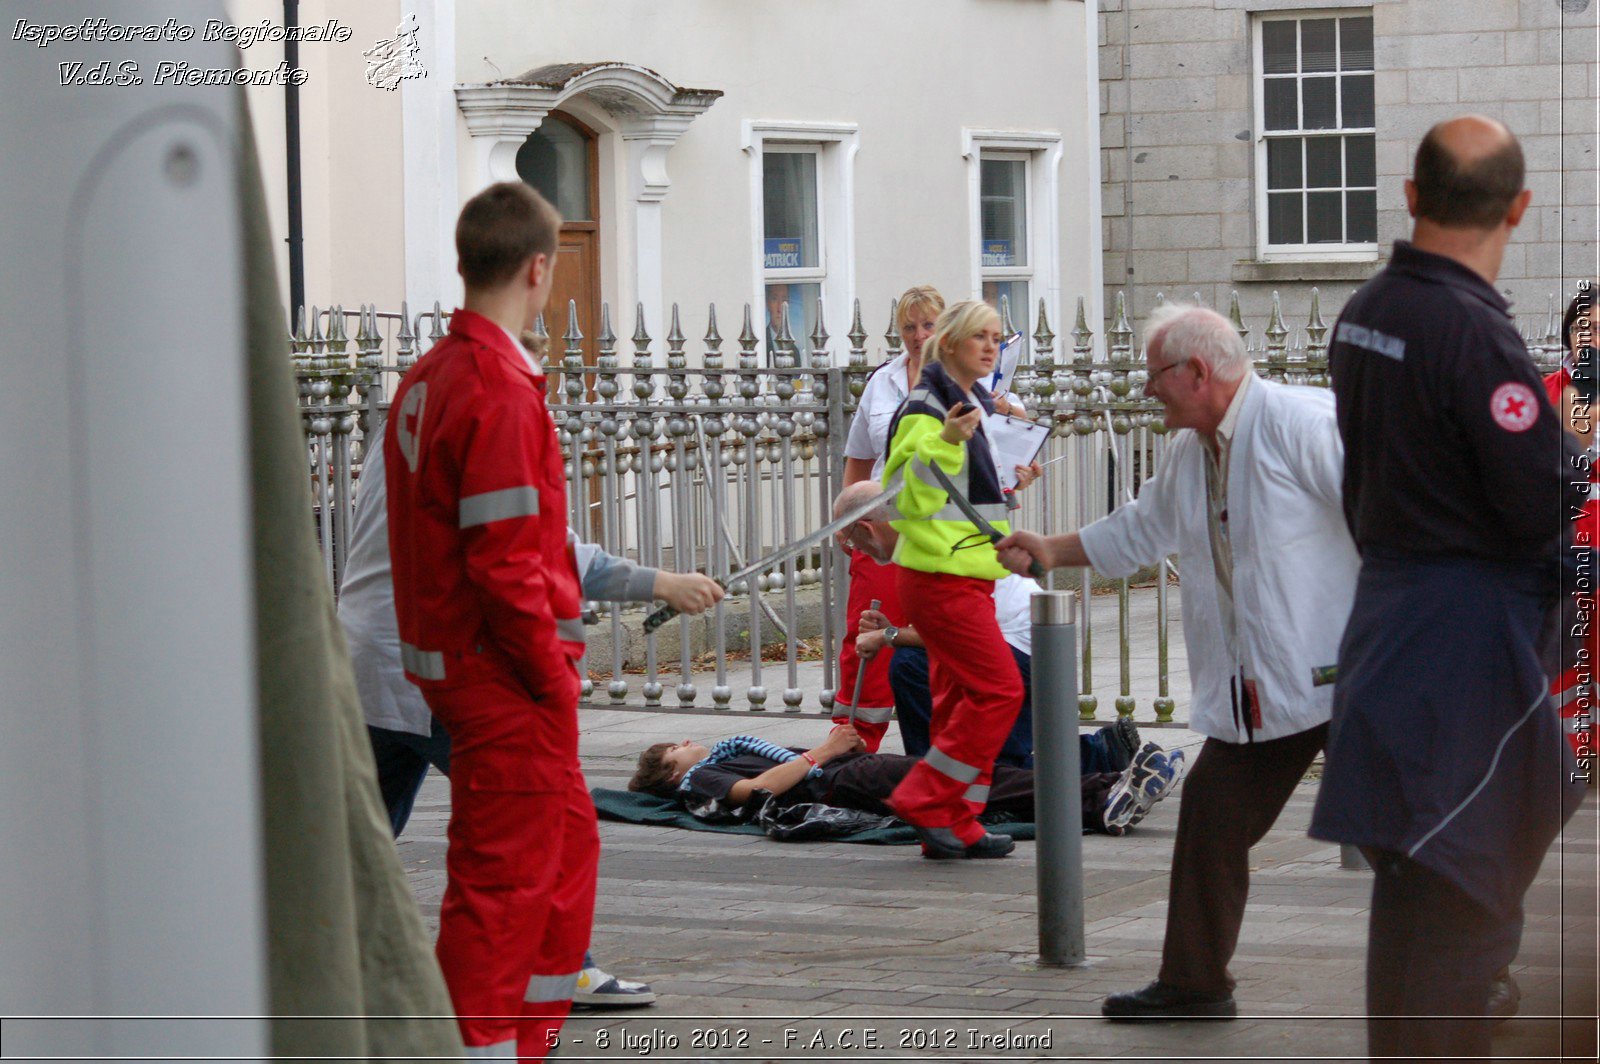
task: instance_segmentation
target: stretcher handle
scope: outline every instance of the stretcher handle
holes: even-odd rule
[[[855,724],[856,709],[858,704],[866,670],[865,664],[858,658],[856,663],[857,674],[848,717],[846,723],[851,726]],[[881,600],[872,598],[869,609],[873,611],[881,610]]]
[[[1028,574],[1037,581],[1044,582],[1047,576],[1047,571],[1036,558],[1030,558],[1030,563],[1028,569]],[[988,533],[991,542],[996,545],[1006,537],[998,531],[991,528]]]

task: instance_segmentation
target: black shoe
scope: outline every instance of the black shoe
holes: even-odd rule
[[[1113,736],[1120,755],[1116,771],[1125,770],[1142,748],[1142,745],[1138,729],[1131,716],[1119,716],[1111,726]]]
[[[965,846],[949,828],[930,828],[912,825],[922,844],[922,854],[924,858],[936,860],[965,859],[986,859],[1001,858],[1014,851],[1015,843],[1009,835],[985,833],[977,842]]]
[[[1114,1021],[1130,1021],[1176,1019],[1234,1019],[1237,1015],[1237,1005],[1230,992],[1211,993],[1183,990],[1156,980],[1141,989],[1109,996],[1102,1004],[1102,1015]]]
[[[1506,968],[1496,974],[1492,983],[1487,1004],[1486,1015],[1497,1022],[1503,1022],[1515,1016],[1519,1010],[1521,995],[1519,986]]]

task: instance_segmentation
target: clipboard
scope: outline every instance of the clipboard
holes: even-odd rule
[[[1022,351],[1022,332],[1016,332],[1002,340],[997,366],[987,386],[992,395],[1000,395],[1006,392],[1019,362]]]
[[[1033,463],[1050,437],[1050,426],[1014,416],[993,414],[984,418],[984,430],[995,458],[1003,490],[1012,490],[1018,485],[1014,467]]]

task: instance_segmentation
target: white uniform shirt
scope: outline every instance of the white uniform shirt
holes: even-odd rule
[[[1031,626],[1030,605],[1032,595],[1042,589],[1033,579],[1016,574],[1011,574],[995,582],[993,596],[996,606],[996,617],[1004,639],[1008,644],[1024,654],[1031,654]]]
[[[382,437],[375,433],[370,439],[358,491],[338,603],[338,615],[345,632],[366,724],[381,728],[423,735],[430,733],[430,713],[419,689],[406,678],[402,667],[389,547],[383,447],[373,445]]]
[[[908,354],[902,352],[898,357],[883,365],[868,378],[846,440],[845,457],[873,461],[872,479],[881,480],[886,458],[889,428],[894,415],[908,394],[907,373]]]
[[[1233,581],[1236,633],[1225,625],[1213,560],[1207,509],[1204,445],[1192,430],[1177,432],[1165,460],[1134,501],[1080,530],[1081,541],[1093,567],[1105,576],[1123,577],[1175,551],[1184,577],[1182,608],[1192,687],[1191,729],[1223,741],[1242,742],[1250,738],[1234,718],[1230,681],[1240,673],[1257,681],[1263,723],[1252,737],[1260,742],[1300,733],[1330,720],[1333,686],[1313,687],[1313,669],[1337,663],[1339,645],[1351,609],[1360,562],[1342,511],[1343,452],[1331,392],[1256,379],[1244,398],[1229,458],[1229,542],[1234,563]]]

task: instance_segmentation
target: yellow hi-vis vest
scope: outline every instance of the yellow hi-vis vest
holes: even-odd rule
[[[1010,532],[1009,513],[983,427],[966,443],[948,443],[940,435],[945,415],[954,404],[967,398],[936,362],[927,366],[917,387],[910,393],[894,419],[883,477],[885,485],[902,469],[905,477],[895,503],[900,517],[890,523],[900,535],[893,556],[894,563],[915,570],[997,580],[1010,574],[999,562],[994,546],[982,536],[934,477],[929,466],[935,462],[977,511],[1004,535]],[[990,398],[981,385],[975,385],[974,394],[987,412],[993,410]]]

